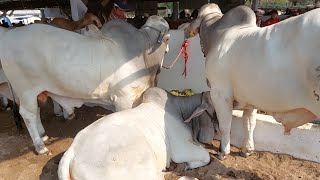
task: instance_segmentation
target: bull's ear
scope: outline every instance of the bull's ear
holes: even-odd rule
[[[204,111],[205,113],[205,111],[208,107],[208,105],[206,103],[202,102],[202,103],[192,114],[189,118],[184,121],[185,122],[189,122],[194,118],[200,116]]]
[[[185,29],[185,38],[189,38],[195,36],[199,33],[201,23],[203,18],[199,17],[197,19],[190,23],[189,27]]]

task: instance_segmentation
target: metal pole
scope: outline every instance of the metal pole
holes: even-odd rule
[[[179,10],[178,4],[178,1],[174,1],[173,4],[173,19],[175,22],[178,18]]]
[[[41,14],[41,21],[44,22],[45,20],[45,16],[44,9],[42,9],[40,10]]]
[[[261,0],[252,0],[251,8],[255,11],[258,10],[259,5],[259,1]]]

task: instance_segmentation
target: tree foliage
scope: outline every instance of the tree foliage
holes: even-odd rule
[[[171,9],[172,11],[173,7],[173,3],[172,2],[169,2],[165,3],[158,3],[158,7],[166,7],[166,9]]]
[[[261,6],[271,6],[269,5],[282,6],[286,5],[290,2],[288,0],[262,0],[261,2]]]

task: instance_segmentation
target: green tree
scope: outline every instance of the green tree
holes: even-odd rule
[[[276,6],[283,6],[288,4],[290,2],[287,0],[262,0],[261,2],[261,6],[271,6],[269,5],[273,6],[271,5]]]
[[[173,3],[171,2],[167,2],[169,3],[158,3],[158,7],[167,7],[165,8],[169,9],[173,10]]]

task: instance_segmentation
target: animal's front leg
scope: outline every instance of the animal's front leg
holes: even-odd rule
[[[243,113],[243,120],[244,136],[242,150],[241,152],[242,156],[246,157],[250,155],[254,149],[254,145],[253,134],[256,124],[256,116],[257,110],[255,109],[245,109]]]
[[[231,129],[232,117],[233,99],[228,90],[217,89],[215,88],[216,89],[211,89],[210,95],[211,93],[212,102],[216,112],[218,121],[219,121],[219,127],[221,134],[221,141],[219,150],[218,157],[221,160],[225,158],[229,153],[230,155],[230,133]]]

